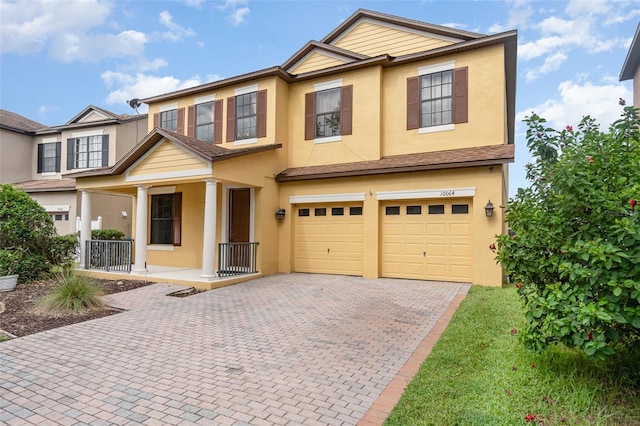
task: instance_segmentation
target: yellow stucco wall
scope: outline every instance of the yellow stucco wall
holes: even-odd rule
[[[169,142],[166,141],[158,143],[149,154],[128,170],[130,176],[141,176],[158,173],[176,172],[194,169],[199,169],[207,167],[208,163],[195,155]]]
[[[289,136],[290,146],[288,167],[298,167],[361,161],[366,160],[375,160],[380,158],[381,108],[382,95],[381,90],[382,68],[376,66],[339,75],[305,81],[300,83],[292,84],[289,90]],[[304,118],[305,110],[305,94],[315,91],[314,84],[329,82],[342,77],[342,86],[353,85],[353,106],[352,135],[343,135],[341,141],[326,143],[317,143],[312,140],[305,140]]]
[[[364,21],[359,23],[341,38],[332,44],[341,48],[370,56],[375,56],[383,54],[388,54],[392,56],[397,56],[429,50],[445,46],[452,44],[452,42],[443,40],[434,36],[430,36],[425,34],[402,30],[388,25]]]
[[[382,155],[385,156],[445,150],[478,146],[497,145],[506,143],[505,98],[501,94],[505,93],[504,58],[503,46],[493,46],[478,51],[466,52],[456,55],[385,69],[383,88],[383,110]],[[455,130],[421,134],[416,130],[406,131],[406,92],[407,78],[418,76],[418,67],[434,65],[455,60],[455,68],[468,67],[468,123],[455,124]]]

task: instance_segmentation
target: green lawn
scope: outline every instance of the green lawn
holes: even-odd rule
[[[640,392],[638,381],[640,361],[620,356],[608,364],[591,361],[580,353],[555,347],[542,354],[536,354],[523,348],[517,332],[524,323],[521,306],[514,288],[504,289],[473,287],[461,305],[448,327],[384,425],[516,425],[520,424],[571,425],[640,425]]]

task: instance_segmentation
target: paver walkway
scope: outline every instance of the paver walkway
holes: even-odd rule
[[[0,343],[0,424],[107,424],[306,425],[356,425],[405,364],[453,300],[467,293],[469,284],[446,283],[305,274],[279,274],[183,298],[168,297],[164,294],[184,287],[161,283],[108,297],[111,305],[129,310],[123,313]]]

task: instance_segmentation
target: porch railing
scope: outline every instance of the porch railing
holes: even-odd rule
[[[85,264],[87,269],[101,269],[109,271],[131,272],[132,250],[132,240],[91,240],[86,242],[86,255]]]
[[[258,242],[241,242],[239,243],[220,243],[218,246],[218,262],[219,268],[217,272],[218,277],[224,277],[236,275],[255,273],[257,272],[257,254]]]

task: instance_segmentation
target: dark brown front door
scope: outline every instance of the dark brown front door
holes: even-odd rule
[[[230,189],[229,234],[229,243],[245,243],[250,241],[250,188],[244,188],[240,189]],[[243,254],[248,248],[235,247],[230,254],[231,265],[238,266],[249,266],[249,258]]]

